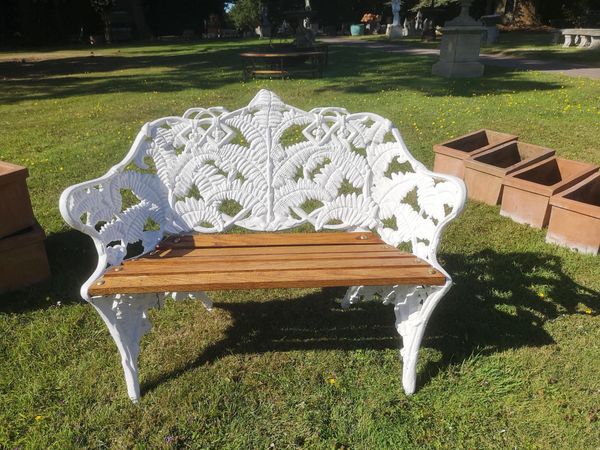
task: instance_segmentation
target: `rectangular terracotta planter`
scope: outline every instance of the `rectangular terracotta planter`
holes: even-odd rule
[[[542,228],[547,225],[550,213],[549,201],[552,196],[569,188],[598,170],[598,166],[582,162],[552,157],[504,176],[504,184],[501,210],[500,214],[511,218],[517,222],[528,224],[537,228]]]
[[[48,262],[44,244],[45,235],[38,223],[22,232],[0,239],[0,293],[11,290],[27,286],[34,283],[42,281],[47,278],[50,274]]]
[[[0,162],[0,238],[13,234],[24,229],[32,226],[35,222],[26,181],[28,174],[27,168],[1,161]]]
[[[483,129],[450,140],[433,146],[433,150],[435,154],[434,167],[434,171],[448,174],[456,176],[460,178],[464,178],[464,160],[474,155],[492,148],[498,145],[519,139],[513,135],[507,134],[485,129]]]
[[[550,199],[551,210],[546,241],[578,250],[584,253],[598,254],[600,247],[600,173],[597,173]]]
[[[469,198],[492,205],[498,205],[502,197],[503,185],[503,179],[506,175],[545,159],[554,156],[555,150],[527,143],[516,141],[512,141],[495,147],[489,150],[478,153],[464,161],[465,169],[465,181]]]

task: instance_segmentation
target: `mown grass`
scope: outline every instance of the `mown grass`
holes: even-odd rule
[[[210,313],[194,302],[171,303],[152,314],[153,331],[143,339],[140,361],[143,400],[135,406],[126,398],[118,354],[101,320],[90,306],[78,300],[78,289],[96,263],[91,241],[64,225],[57,208],[59,194],[66,186],[100,175],[121,159],[141,125],[152,118],[180,113],[191,106],[223,105],[232,109],[245,105],[260,87],[272,89],[289,103],[306,109],[333,104],[354,111],[373,111],[391,119],[400,129],[414,155],[431,167],[433,143],[483,127],[514,133],[525,141],[555,148],[558,155],[599,164],[600,82],[489,67],[481,80],[447,80],[430,76],[431,59],[358,49],[332,48],[326,77],[316,80],[241,82],[241,67],[236,53],[257,42],[163,44],[96,49],[25,55],[4,54],[0,63],[0,158],[30,167],[29,183],[35,214],[48,235],[47,247],[53,274],[51,281],[0,297],[0,447],[47,448],[399,448],[596,448],[600,442],[598,419],[600,340],[599,318],[600,266],[598,259],[544,243],[545,232],[518,225],[498,215],[498,208],[470,202],[464,214],[450,227],[443,240],[440,258],[457,283],[435,312],[427,330],[419,364],[418,393],[407,398],[401,389],[397,339],[391,308],[370,302],[342,312],[338,304],[344,290],[275,290],[215,293],[215,310]]]

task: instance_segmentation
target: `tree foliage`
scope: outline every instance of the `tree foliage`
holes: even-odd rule
[[[238,0],[234,5],[229,13],[229,15],[236,28],[241,29],[253,29],[260,24],[259,11],[259,0]]]

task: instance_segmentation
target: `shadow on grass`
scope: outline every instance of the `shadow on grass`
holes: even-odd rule
[[[50,267],[51,275],[47,281],[22,289],[11,292],[0,294],[0,313],[20,313],[50,307],[60,301],[62,305],[82,302],[79,291],[82,284],[91,274],[97,265],[97,254],[91,239],[78,231],[70,230],[48,235],[45,243]]]
[[[507,349],[552,344],[554,339],[543,329],[544,323],[563,314],[577,314],[579,303],[591,308],[600,294],[577,284],[562,271],[560,258],[553,255],[530,253],[515,253],[501,254],[489,250],[470,255],[454,254],[444,255],[445,264],[454,277],[455,286],[439,305],[428,326],[423,346],[439,350],[443,356],[440,361],[426,363],[420,374],[420,382],[424,383],[451,364],[458,363],[474,353],[489,354]],[[248,300],[236,302],[218,302],[214,307],[224,309],[231,315],[233,322],[224,339],[209,346],[197,359],[182,367],[147,381],[142,387],[142,391],[151,391],[161,384],[190,370],[212,362],[226,355],[301,350],[326,350],[387,349],[399,347],[399,339],[394,326],[394,315],[391,307],[375,302],[360,303],[347,311],[342,310],[337,301],[344,295],[344,289],[334,288],[292,300],[280,298],[264,302]]]
[[[160,53],[160,49],[140,49],[140,53],[105,56],[89,56],[33,61],[0,62],[0,72],[4,77],[0,101],[6,104],[16,103],[26,100],[39,100],[111,93],[140,92],[177,92],[189,89],[209,90],[242,83],[242,62],[239,56],[240,51],[257,48],[256,44],[239,43],[222,47],[208,48],[181,44],[186,52],[170,47]],[[329,62],[322,80],[315,84],[315,92],[329,91],[347,93],[372,94],[387,90],[396,89],[421,92],[434,96],[466,96],[521,91],[559,89],[559,84],[541,80],[523,79],[512,69],[489,67],[484,78],[465,80],[451,80],[431,75],[431,66],[434,60],[430,57],[388,53],[370,49],[333,46],[330,51]],[[290,87],[294,85],[295,80],[288,80]]]

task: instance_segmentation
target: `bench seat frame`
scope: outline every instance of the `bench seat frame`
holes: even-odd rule
[[[165,236],[199,233],[220,233],[237,226],[253,231],[282,231],[309,224],[316,230],[373,231],[388,245],[409,244],[414,255],[424,260],[445,276],[445,284],[438,286],[415,285],[351,286],[341,302],[345,308],[358,301],[378,297],[394,307],[397,331],[402,336],[403,388],[408,395],[415,391],[418,352],[425,328],[434,308],[451,287],[452,279],[438,262],[436,254],[443,228],[464,208],[466,192],[463,182],[455,177],[431,172],[410,154],[399,132],[390,121],[372,113],[351,114],[343,108],[317,108],[307,112],[285,104],[273,92],[261,90],[246,107],[230,112],[221,107],[189,109],[183,116],[166,117],[144,124],[125,159],[102,177],[70,187],[61,194],[60,211],[66,222],[93,238],[98,255],[98,267],[81,288],[81,296],[93,305],[106,324],[120,352],[129,397],[135,402],[140,398],[137,363],[141,337],[150,330],[149,309],[161,306],[167,297],[199,299],[210,310],[212,303],[206,292],[160,292],[90,296],[89,289],[105,272],[123,263],[138,243],[142,245],[141,256],[150,253]]]

